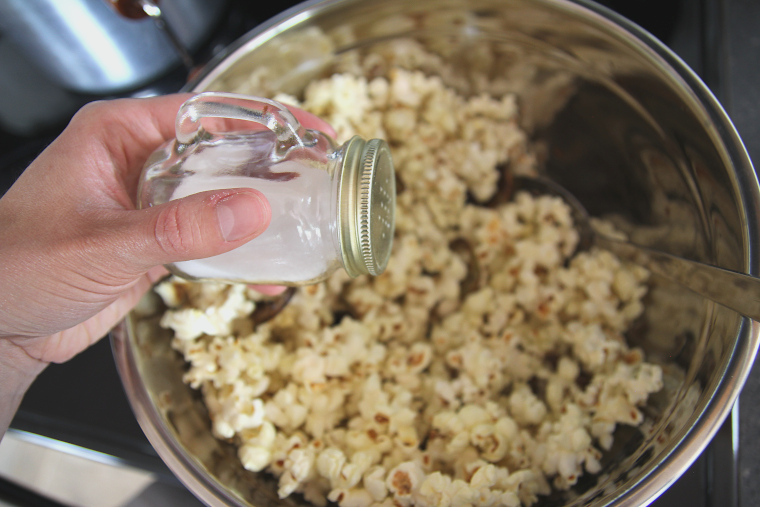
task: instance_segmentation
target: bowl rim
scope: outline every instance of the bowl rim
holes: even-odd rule
[[[113,329],[109,336],[118,372],[124,386],[128,401],[140,426],[149,442],[162,460],[179,481],[183,484],[199,499],[210,507],[224,507],[239,504],[230,491],[204,470],[200,464],[184,453],[182,447],[177,445],[172,431],[152,400],[147,388],[141,379],[131,347],[132,326],[128,316]]]
[[[545,5],[584,16],[591,23],[613,32],[629,46],[645,54],[664,69],[702,106],[718,133],[734,170],[728,173],[739,208],[744,245],[744,272],[757,276],[760,272],[760,258],[757,254],[760,240],[760,186],[748,153],[735,127],[719,101],[696,73],[678,56],[649,32],[621,15],[590,0],[537,0]],[[733,351],[710,401],[685,435],[661,461],[647,465],[648,469],[640,480],[623,492],[607,494],[599,499],[609,504],[624,506],[648,506],[685,472],[709,444],[731,411],[748,376],[760,344],[760,324],[743,316]],[[171,434],[154,407],[130,357],[128,342],[130,333],[126,319],[113,331],[112,344],[119,371],[123,382],[139,389],[126,389],[130,403],[141,427],[159,455],[193,493],[210,506],[223,505],[235,500],[223,486],[187,459],[170,438]],[[249,31],[211,59],[181,90],[187,92],[201,92],[226,70],[224,62],[263,44],[272,38],[310,19],[317,11],[340,8],[342,4],[353,4],[363,0],[309,0],[292,7]]]

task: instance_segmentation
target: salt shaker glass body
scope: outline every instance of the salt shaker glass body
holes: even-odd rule
[[[393,234],[395,202],[395,176],[388,146],[383,140],[366,141],[356,136],[340,147],[325,133],[304,128],[284,106],[271,100],[217,92],[207,92],[193,97],[181,106],[176,119],[176,139],[160,147],[147,161],[141,177],[138,192],[138,207],[157,205],[203,191],[247,187],[259,190],[268,199],[272,212],[271,223],[260,236],[229,252],[204,259],[179,262],[166,267],[184,278],[261,284],[304,285],[320,281],[341,267],[352,276],[382,273],[390,255]],[[252,130],[246,121],[266,126],[266,130]],[[213,129],[201,123],[215,123]]]

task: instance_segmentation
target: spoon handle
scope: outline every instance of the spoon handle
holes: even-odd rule
[[[760,278],[682,258],[603,235],[597,234],[595,240],[597,245],[611,251],[620,257],[633,260],[651,271],[674,281],[700,295],[725,306],[753,320],[760,321]]]

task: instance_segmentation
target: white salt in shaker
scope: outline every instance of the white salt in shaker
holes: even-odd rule
[[[209,279],[257,284],[302,285],[318,282],[342,266],[352,278],[362,274],[377,275],[384,271],[390,255],[394,228],[395,194],[395,176],[389,149],[384,141],[377,139],[366,141],[356,136],[340,147],[323,132],[305,129],[283,105],[271,100],[226,93],[206,92],[191,98],[180,107],[176,123],[176,139],[158,149],[147,162],[140,180],[138,206],[143,208],[204,191],[245,187],[257,189],[268,199],[272,212],[271,224],[261,235],[232,251],[204,259],[180,262],[166,266],[175,274],[194,280]],[[200,123],[205,118],[251,121],[265,126],[268,130],[229,130],[230,122],[221,128],[222,132],[208,132]]]

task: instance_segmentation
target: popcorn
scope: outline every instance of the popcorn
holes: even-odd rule
[[[514,387],[513,391],[509,398],[509,406],[511,414],[517,422],[526,425],[535,425],[544,420],[547,410],[543,402],[534,396],[530,388],[525,384],[521,383]]]
[[[246,469],[254,472],[258,472],[262,470],[270,463],[272,456],[270,450],[260,447],[244,445],[239,449],[238,454],[240,459]]]
[[[272,456],[272,448],[274,445],[277,430],[272,423],[266,421],[261,424],[253,431],[249,430],[240,432],[240,440],[242,444],[238,451],[238,455],[244,467],[248,470],[256,472],[263,470],[271,462]]]
[[[203,335],[216,336],[225,336],[230,334],[235,320],[250,315],[255,308],[255,303],[245,297],[246,288],[242,285],[232,285],[224,289],[226,294],[221,304],[204,305],[205,309],[191,308],[181,308],[165,313],[161,320],[161,326],[173,329],[177,338],[181,340],[193,340]],[[170,303],[178,303],[178,298],[176,290],[172,291],[165,285],[175,282],[165,282],[159,285],[159,293],[164,295],[166,301]],[[226,286],[220,284],[208,284],[213,292]],[[201,293],[201,298],[205,297]]]
[[[388,472],[386,482],[386,486],[396,501],[402,505],[413,505],[413,494],[417,491],[425,476],[424,472],[415,462],[403,462]]]
[[[386,472],[384,468],[380,466],[374,466],[364,474],[363,485],[365,489],[370,495],[374,501],[379,502],[385,499],[387,495],[388,489],[385,483]]]
[[[370,505],[373,503],[373,499],[369,492],[363,489],[357,488],[350,489],[336,489],[330,492],[327,499],[336,503],[341,507],[362,507]]]
[[[484,460],[491,462],[498,462],[502,460],[508,451],[508,441],[506,437],[495,429],[494,425],[482,424],[472,429],[470,434],[471,444],[478,448]]]
[[[318,507],[332,502],[342,506],[530,506],[554,489],[570,489],[583,473],[601,473],[602,450],[610,450],[618,424],[641,425],[644,419],[641,408],[663,385],[663,370],[627,344],[622,335],[642,312],[648,272],[597,248],[573,255],[579,239],[569,209],[559,198],[518,193],[508,204],[484,206],[496,193],[502,165],[521,172],[536,171],[514,95],[462,94],[444,82],[478,90],[478,78],[453,75],[440,58],[410,40],[378,44],[369,56],[349,52],[339,57],[332,77],[312,81],[301,97],[280,97],[331,122],[341,142],[353,135],[386,138],[391,145],[398,178],[396,233],[391,260],[382,276],[351,279],[340,270],[323,283],[299,289],[279,315],[259,325],[249,317],[262,297],[244,286],[187,282],[174,277],[155,288],[168,307],[160,324],[174,331],[173,347],[189,362],[184,381],[202,391],[215,435],[237,444],[240,461],[247,470],[276,475],[281,499],[298,492]],[[472,65],[489,65],[489,52],[478,49]],[[257,74],[237,91],[251,90],[266,77]]]
[[[334,448],[329,448],[321,452],[317,460],[317,469],[320,474],[332,482],[336,482],[339,478],[341,472],[346,461],[346,456],[340,449]]]

